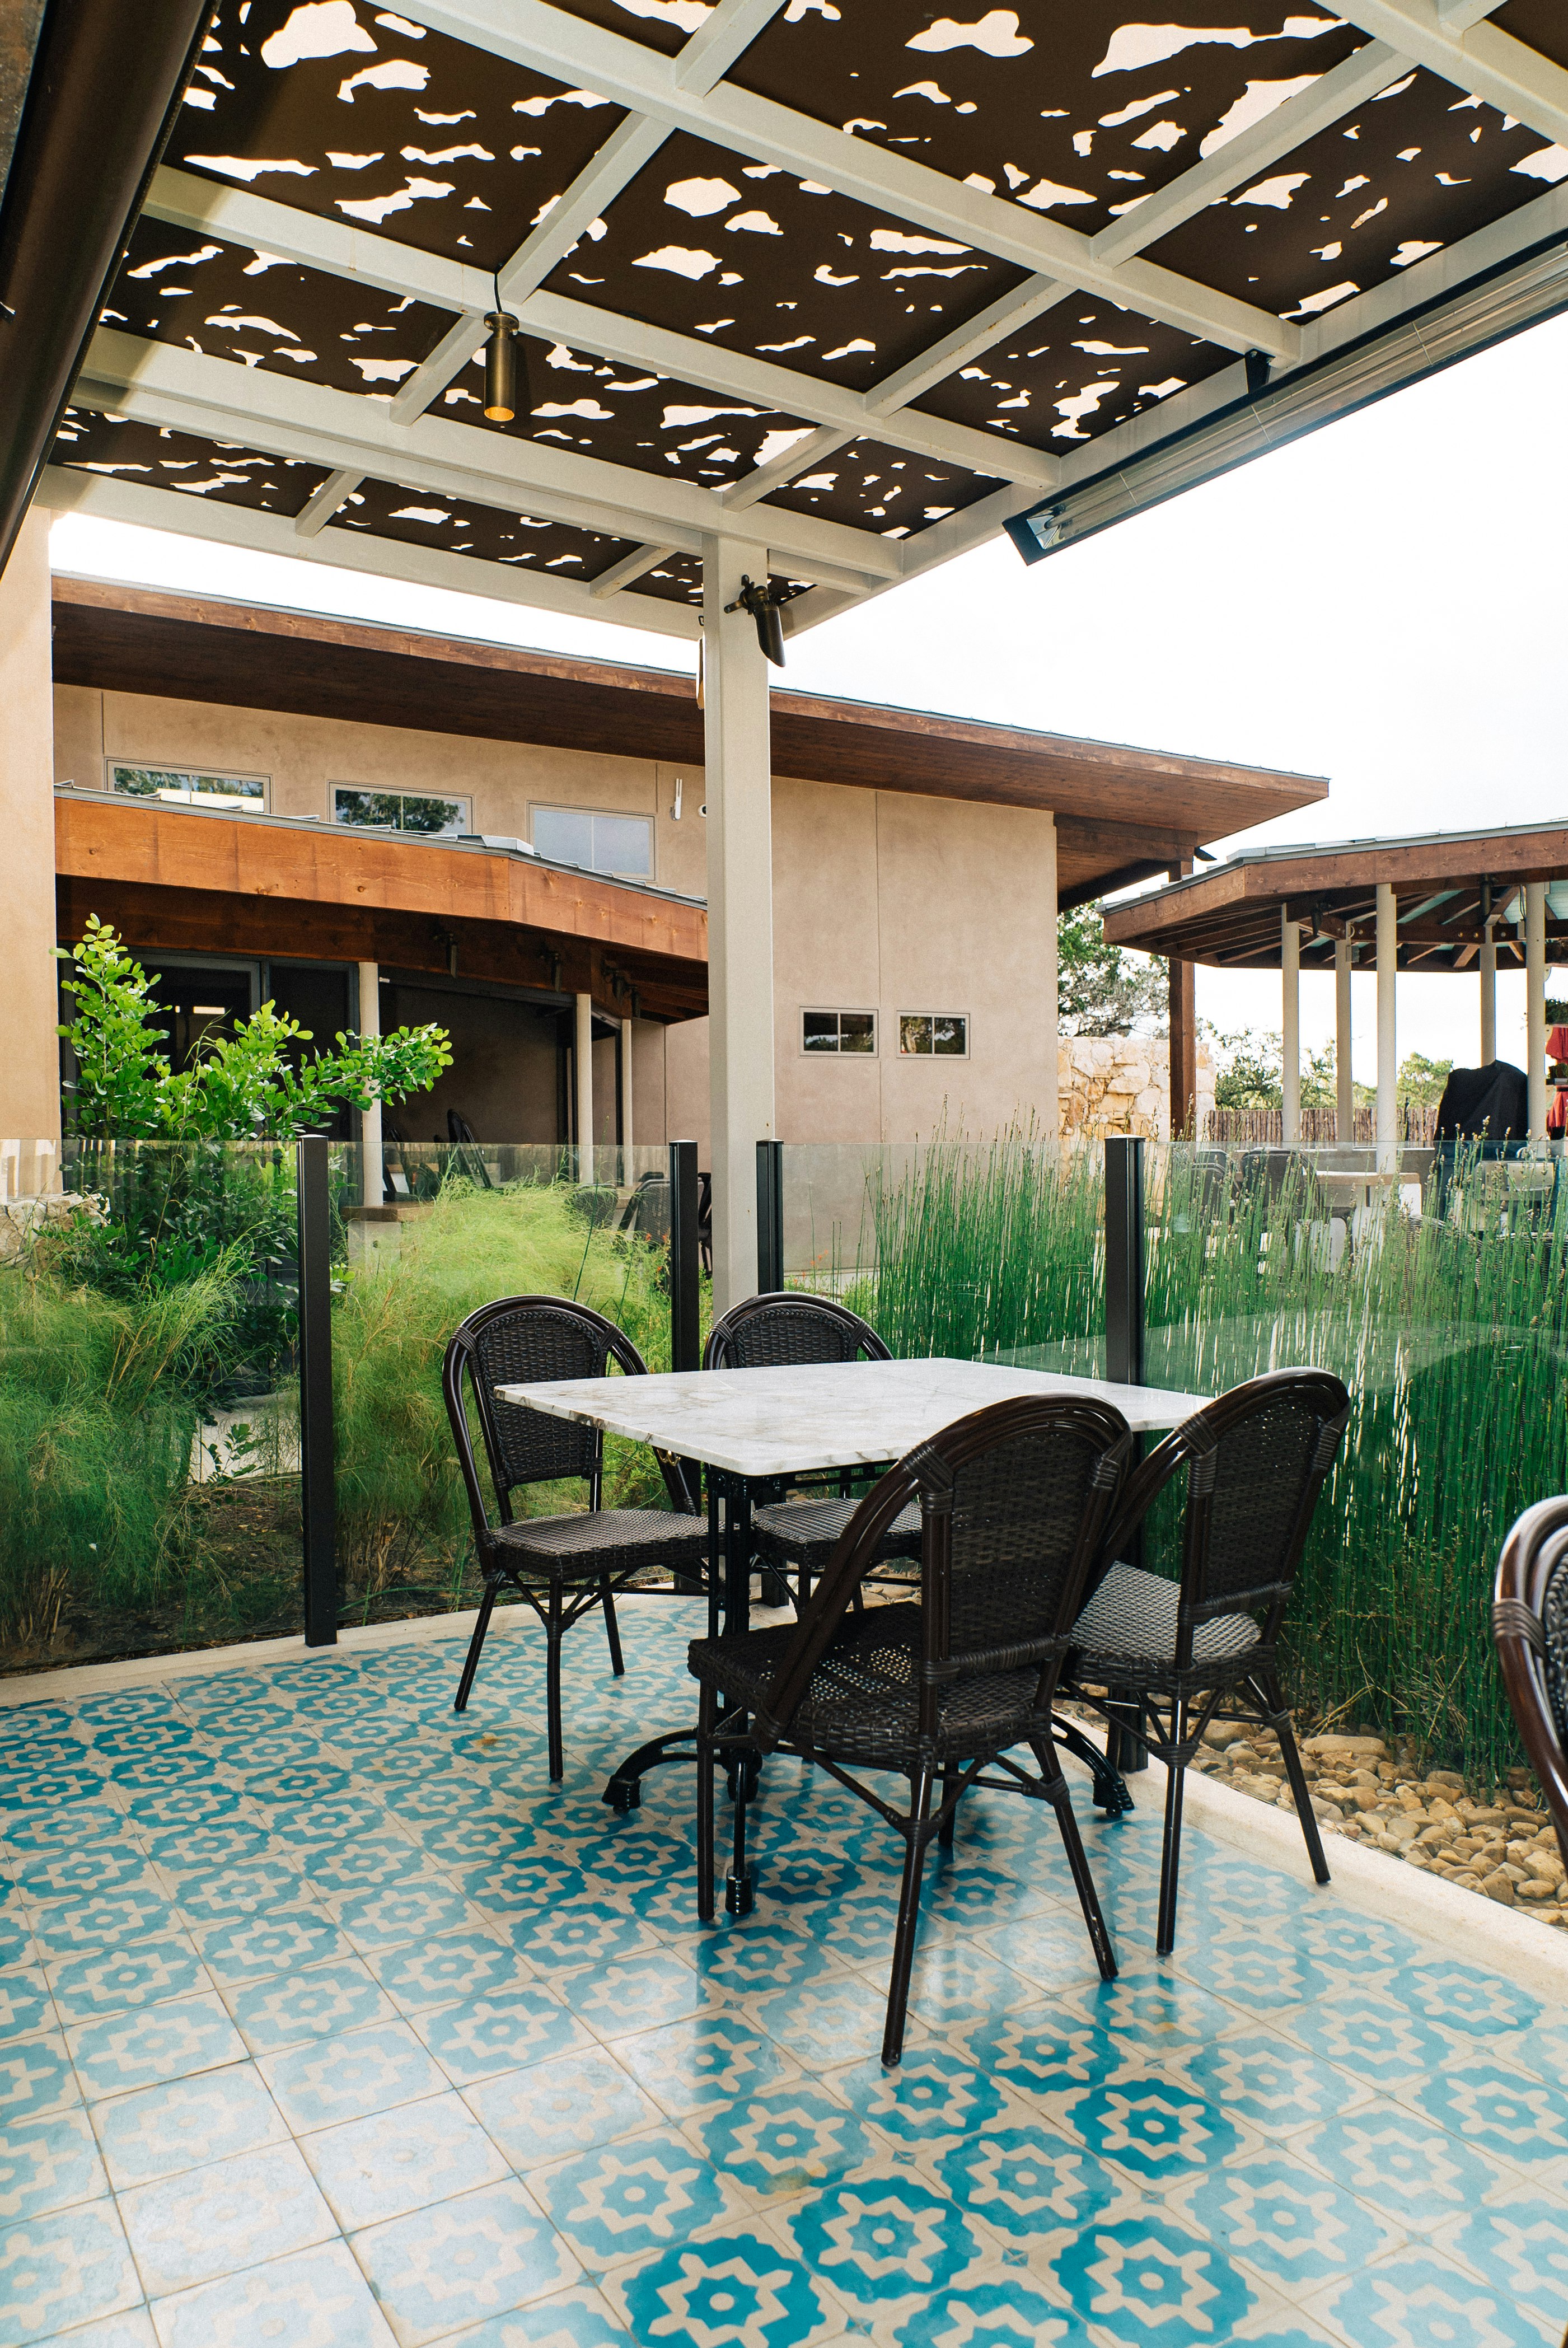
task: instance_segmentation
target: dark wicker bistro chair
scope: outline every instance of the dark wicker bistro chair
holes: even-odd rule
[[[715,1761],[727,1766],[734,1792],[734,1863],[725,1905],[735,1914],[751,1907],[746,1846],[748,1756],[781,1749],[823,1767],[901,1833],[906,1849],[882,2056],[890,2068],[901,2059],[924,1854],[934,1837],[949,1842],[959,1801],[976,1784],[1052,1802],[1101,1976],[1113,1979],[1117,1969],[1053,1739],[1052,1706],[1059,1672],[1131,1439],[1124,1419],[1106,1405],[1050,1396],[1007,1401],[965,1416],[904,1457],[860,1504],[798,1623],[693,1643],[688,1665],[701,1685],[697,1745],[698,1917],[714,1917]],[[923,1527],[920,1599],[852,1612],[851,1601],[880,1553],[890,1524],[915,1499]],[[858,1779],[856,1769],[902,1774],[910,1790],[903,1812]],[[1017,1746],[1030,1748],[1037,1776],[1010,1757]]]
[[[714,1323],[703,1355],[704,1369],[749,1368],[891,1360],[889,1348],[866,1321],[835,1302],[795,1292],[776,1292],[748,1298]],[[846,1477],[840,1477],[837,1495],[780,1498],[753,1509],[752,1528],[755,1551],[762,1569],[786,1581],[794,1575],[796,1607],[803,1607],[858,1505]],[[889,1529],[879,1564],[901,1560],[909,1567],[919,1557],[921,1532],[919,1507],[911,1504]]]
[[[614,1674],[624,1674],[614,1595],[653,1570],[667,1569],[690,1585],[707,1580],[707,1529],[680,1465],[659,1455],[672,1510],[602,1509],[603,1437],[600,1431],[499,1399],[495,1387],[607,1375],[612,1360],[625,1375],[646,1375],[645,1365],[628,1339],[613,1323],[587,1307],[552,1296],[510,1297],[486,1305],[466,1319],[447,1346],[443,1378],[445,1397],[471,1510],[484,1590],[454,1705],[460,1714],[467,1706],[498,1591],[505,1583],[533,1606],[546,1630],[549,1771],[552,1782],[563,1777],[560,1663],[562,1638],[594,1605],[603,1609]],[[523,1485],[580,1478],[588,1483],[588,1513],[513,1520],[511,1496]],[[476,1464],[464,1382],[469,1382],[488,1460],[498,1520],[491,1523]]]
[[[1557,1497],[1538,1503],[1517,1519],[1503,1546],[1496,1581],[1491,1622],[1504,1684],[1530,1761],[1547,1800],[1565,1868],[1568,1864],[1568,1498]]]
[[[1268,1374],[1235,1388],[1179,1426],[1129,1476],[1106,1536],[1101,1558],[1119,1560],[1155,1503],[1184,1468],[1186,1482],[1180,1580],[1113,1560],[1076,1623],[1063,1689],[1152,1751],[1169,1768],[1157,1931],[1158,1953],[1170,1954],[1174,1943],[1184,1771],[1214,1718],[1265,1723],[1277,1735],[1315,1879],[1324,1884],[1330,1877],[1275,1665],[1279,1628],[1319,1494],[1336,1457],[1348,1416],[1350,1397],[1338,1379],[1319,1371],[1295,1369]]]

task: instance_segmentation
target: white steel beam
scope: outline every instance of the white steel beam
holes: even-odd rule
[[[672,75],[677,88],[700,97],[716,86],[783,5],[785,0],[720,0],[707,20],[686,41],[672,63]]]
[[[956,329],[880,383],[865,396],[868,411],[881,418],[889,418],[964,366],[985,352],[995,343],[1073,294],[1075,288],[1051,278],[1037,275],[990,304],[965,325]]]
[[[302,540],[290,518],[127,480],[51,466],[44,470],[37,502],[56,511],[76,511],[142,527],[367,574],[603,622],[605,613],[591,600],[591,583],[493,563],[346,530],[330,530]],[[644,596],[624,622],[661,634],[695,641],[698,633],[696,611],[680,603]]]
[[[543,0],[410,0],[409,16],[458,39],[573,85],[583,85],[627,108],[747,156],[834,188],[846,196],[1038,273],[1057,277],[1237,351],[1262,348],[1284,362],[1293,362],[1299,345],[1298,330],[1271,313],[1141,261],[1110,266],[1096,259],[1088,236],[893,151],[724,82],[699,98],[678,86],[669,60],[623,36],[567,15]]]
[[[1114,264],[1143,250],[1371,98],[1408,69],[1408,62],[1384,42],[1373,40],[1188,170],[1096,235],[1091,242],[1097,257]]]
[[[1483,18],[1466,28],[1440,13],[1437,0],[1345,0],[1344,15],[1450,83],[1500,108],[1556,144],[1568,144],[1568,71]]]
[[[676,550],[669,546],[645,545],[634,550],[631,554],[595,577],[590,584],[589,592],[594,601],[604,601],[645,575]]]
[[[1439,21],[1448,29],[1461,32],[1466,31],[1493,13],[1501,0],[1438,0]]]
[[[293,525],[299,537],[314,537],[328,523],[365,477],[356,469],[343,469],[330,473],[296,517]]]
[[[101,328],[93,340],[76,396],[80,403],[222,440],[253,439],[273,453],[366,474],[619,537],[635,535],[699,552],[703,537],[721,529],[722,508],[713,491],[511,436],[486,434],[438,416],[425,416],[406,427],[391,423],[381,402]],[[817,518],[781,512],[770,518],[770,534],[781,557],[803,577],[830,576],[832,583],[859,587],[869,577],[896,577],[901,567],[896,541]]]
[[[874,399],[782,366],[556,294],[536,292],[516,305],[522,326],[534,335],[838,427],[849,438],[869,431],[914,454],[1032,483],[1040,491],[1055,485],[1058,471],[1052,457],[923,414],[883,415]],[[197,234],[251,245],[303,266],[319,269],[465,314],[391,403],[394,420],[407,423],[445,387],[483,338],[482,317],[493,303],[493,287],[485,273],[242,191],[233,191],[164,168],[157,173],[146,211]]]
[[[808,436],[776,458],[719,491],[720,501],[728,512],[753,505],[778,488],[813,469],[853,437],[841,427],[826,427]]]

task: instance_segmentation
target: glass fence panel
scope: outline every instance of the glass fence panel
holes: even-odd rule
[[[1104,1162],[1099,1146],[1072,1149],[1022,1130],[986,1139],[872,1146],[799,1145],[782,1150],[786,1284],[835,1294],[875,1325],[896,1355],[987,1359],[1089,1376],[1104,1375]]]
[[[1246,1148],[1181,1144],[1145,1148],[1147,1374],[1150,1383],[1214,1395],[1268,1370],[1300,1365],[1332,1370],[1351,1392],[1347,1438],[1314,1523],[1289,1621],[1295,1692],[1318,1718],[1414,1734],[1433,1757],[1488,1777],[1519,1757],[1488,1632],[1491,1586],[1505,1532],[1525,1506],[1568,1488],[1568,1304],[1563,1276],[1568,1195],[1562,1157],[1509,1146]]]
[[[652,1372],[670,1367],[668,1150],[662,1145],[630,1149],[597,1145],[585,1164],[573,1147],[469,1144],[384,1145],[378,1156],[358,1145],[333,1145],[333,1345],[337,1559],[342,1621],[362,1623],[474,1606],[480,1593],[469,1514],[440,1386],[444,1350],[455,1329],[477,1307],[510,1294],[575,1298],[623,1329]],[[610,1437],[605,1447],[604,1506],[663,1506],[664,1481],[651,1451]],[[535,1486],[513,1499],[516,1514],[549,1514],[583,1505],[585,1486]]]

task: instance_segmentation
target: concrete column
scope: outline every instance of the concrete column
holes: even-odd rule
[[[620,1115],[623,1182],[629,1186],[634,1180],[631,1154],[634,1147],[634,1083],[633,1079],[634,1023],[629,1017],[621,1021],[620,1073]]]
[[[1336,1137],[1341,1145],[1355,1141],[1354,1111],[1352,1005],[1353,944],[1347,937],[1335,941],[1336,998]]]
[[[593,1182],[593,1096],[592,1054],[592,997],[586,994],[577,994],[574,999],[575,1018],[574,1043],[575,1097],[578,1159],[576,1178],[581,1185]]]
[[[1397,1096],[1398,1055],[1396,999],[1398,940],[1396,892],[1389,884],[1377,884],[1376,905],[1377,1019],[1377,1032],[1376,1131],[1378,1146],[1378,1171],[1386,1174],[1398,1171]]]
[[[716,1317],[757,1291],[756,1143],[775,1138],[769,678],[752,618],[743,611],[725,614],[740,592],[742,574],[764,582],[768,570],[767,549],[709,538],[704,541],[705,736],[709,947],[711,1153],[714,1219],[713,1308]]]
[[[1527,994],[1527,1057],[1529,1129],[1531,1139],[1545,1139],[1547,1128],[1546,1038],[1545,1002],[1547,884],[1533,881],[1525,886],[1525,948]]]
[[[60,1106],[57,970],[56,962],[54,774],[48,511],[36,507],[26,520],[0,581],[0,835],[5,841],[3,910],[6,948],[4,1050],[0,1050],[0,1135],[21,1140],[17,1174],[24,1191],[56,1187]],[[31,1144],[50,1145],[36,1154]]]
[[[1486,1066],[1495,1061],[1497,1055],[1496,978],[1497,974],[1497,949],[1493,933],[1489,925],[1479,956],[1480,1011],[1480,1065]]]
[[[1301,1139],[1300,931],[1287,906],[1282,909],[1282,1056],[1283,1138],[1286,1145],[1297,1145]]]
[[[384,1196],[381,1105],[378,1101],[360,1113],[361,1148],[361,1203],[367,1206],[381,1206]],[[379,995],[379,967],[377,962],[358,963],[359,1032],[362,1040],[380,1038]]]

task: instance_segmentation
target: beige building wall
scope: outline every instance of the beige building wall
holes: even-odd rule
[[[26,518],[0,582],[0,834],[5,843],[3,905],[6,937],[4,1038],[0,1064],[0,1196],[52,1188],[53,1167],[48,1151],[41,1163],[31,1144],[58,1142],[60,1125],[57,970],[56,963],[54,808],[52,788],[51,621],[47,512],[37,509]]]
[[[927,1137],[939,1123],[985,1133],[1017,1117],[1057,1128],[1055,828],[1049,813],[779,778],[773,790],[777,1129],[786,1141],[862,1143]],[[67,686],[56,688],[55,774],[79,790],[107,788],[109,761],[265,776],[272,813],[327,820],[333,785],[459,794],[469,799],[474,831],[530,840],[535,807],[557,805],[650,816],[654,824],[654,882],[690,896],[707,893],[703,770],[658,762]],[[634,1139],[643,1145],[685,1137],[709,1143],[707,1020],[665,1028],[639,1022],[634,1049]],[[879,1045],[873,1056],[807,1055],[801,1046],[804,1009],[874,1011]],[[903,1057],[899,1051],[901,1013],[962,1014],[970,1024],[968,1058]],[[603,1139],[614,1131],[611,1053],[595,1051],[595,1124]]]

